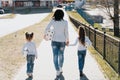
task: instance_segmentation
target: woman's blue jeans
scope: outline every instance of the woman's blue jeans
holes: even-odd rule
[[[84,51],[78,51],[78,59],[79,71],[83,71],[85,61],[86,51],[87,50],[82,50]]]
[[[25,72],[29,73],[33,73],[34,64],[35,56],[36,55],[27,55],[27,71]]]
[[[52,45],[53,55],[53,59],[54,65],[56,70],[59,71],[61,66],[61,68],[62,68],[64,60],[64,52],[65,46],[65,42],[60,42],[52,41]]]

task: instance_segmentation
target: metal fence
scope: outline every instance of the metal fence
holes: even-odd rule
[[[106,34],[106,33],[93,28],[84,24],[83,24],[76,20],[71,17],[70,18],[71,21],[76,27],[77,28],[82,25],[83,26],[85,27],[86,31],[86,35],[89,37],[93,44],[93,46],[100,54],[103,58],[105,60],[106,60],[109,65],[120,75],[120,40],[115,38],[111,36]]]

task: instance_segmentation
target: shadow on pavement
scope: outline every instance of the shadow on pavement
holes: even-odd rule
[[[55,80],[65,80],[64,76],[63,75],[62,73],[60,76],[55,78]]]
[[[81,77],[80,76],[80,80],[89,80],[85,74]]]

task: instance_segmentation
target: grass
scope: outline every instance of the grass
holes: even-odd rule
[[[11,19],[15,17],[15,14],[8,14],[8,15],[0,17],[0,19]]]
[[[98,55],[100,54],[95,50],[94,49],[93,47],[90,47],[89,50],[90,51],[92,55],[96,60],[99,64],[100,67],[104,74],[105,74],[106,78],[108,78],[108,80],[120,80],[120,78],[114,70],[110,67],[108,63],[104,60],[103,59],[101,56],[102,55]]]
[[[102,26],[100,24],[96,23],[94,23],[94,28],[98,28],[96,29],[101,30]]]
[[[120,39],[120,35],[119,37],[114,36],[114,32],[105,32],[108,34],[118,39]],[[120,31],[119,32],[120,34]]]
[[[103,59],[99,53],[92,47],[90,47],[89,50],[90,51],[92,56],[95,58],[99,65],[99,66],[104,74],[107,80],[120,80],[120,78],[114,70],[110,67],[108,63],[104,60]],[[84,23],[84,20],[81,16],[79,17],[78,13],[74,12],[75,13],[71,12],[68,12],[68,14],[74,18],[79,21],[83,21]],[[95,25],[100,26],[98,24]],[[75,30],[77,31],[76,27]],[[74,24],[73,26],[75,27]],[[99,28],[99,27],[98,26],[98,28]]]
[[[29,26],[23,29],[18,31],[5,36],[0,38],[0,66],[1,64],[0,69],[0,80],[13,80],[12,78],[20,67],[26,62],[24,61],[26,61],[21,52],[23,45],[24,44],[26,40],[25,39],[24,33],[28,31],[28,32],[31,31],[29,32],[34,32],[35,35],[33,40],[37,45],[38,46],[43,39],[43,37],[45,26],[49,23],[47,22],[51,19],[51,15],[53,14],[51,14],[48,16],[43,20],[42,21],[35,24],[31,26]]]
[[[70,16],[77,20],[77,21],[81,21],[79,22],[83,23],[87,25],[90,25],[86,20],[75,11],[70,12],[70,11],[67,12],[69,15]],[[96,28],[101,29],[101,25],[97,23],[94,23],[94,28]]]
[[[67,11],[68,14],[70,14],[68,15],[72,17],[78,21],[80,21],[82,23],[89,25],[89,24],[86,20],[82,18],[83,17],[79,15],[76,11],[72,11],[71,13],[71,11]]]

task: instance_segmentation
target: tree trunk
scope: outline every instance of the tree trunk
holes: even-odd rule
[[[114,0],[114,17],[113,21],[114,25],[114,36],[120,37],[119,36],[119,0]]]

